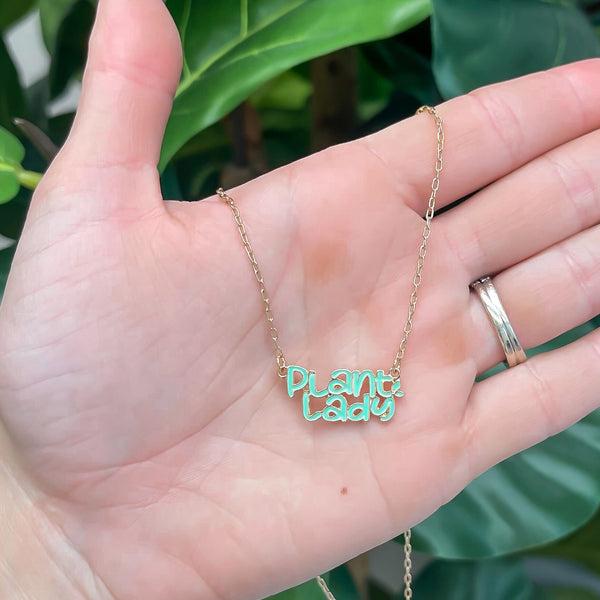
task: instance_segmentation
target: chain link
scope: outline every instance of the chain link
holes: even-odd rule
[[[319,575],[316,579],[323,592],[327,599],[328,600],[336,600],[324,579]]]
[[[440,176],[443,166],[444,133],[442,126],[443,122],[441,117],[434,107],[422,106],[417,110],[417,114],[427,111],[433,116],[437,127],[437,156],[434,168],[435,172],[431,185],[431,191],[425,218],[425,223],[422,234],[422,242],[419,250],[415,274],[413,280],[413,289],[410,297],[407,318],[403,331],[403,336],[389,373],[394,380],[399,380],[401,373],[401,362],[404,356],[408,339],[413,327],[413,318],[416,308],[418,296],[418,289],[422,281],[422,272],[427,251],[427,245],[431,230],[431,222],[434,215],[437,192],[439,188]]]
[[[268,324],[270,334],[276,350],[277,373],[281,377],[287,377],[287,366],[284,354],[279,342],[279,334],[277,328],[274,323],[274,316],[270,304],[270,298],[265,285],[264,279],[257,261],[246,231],[245,225],[240,213],[239,209],[232,198],[224,192],[223,188],[219,187],[216,193],[230,206],[236,223],[246,252],[249,258],[256,279],[259,287],[259,291],[265,307],[265,314]]]
[[[411,537],[412,533],[410,529],[404,532],[404,559],[403,563],[404,569],[404,591],[403,593],[405,600],[411,600],[413,595],[412,588],[412,561],[411,556],[412,552]],[[336,600],[324,579],[319,574],[316,579],[324,594],[327,600]]]
[[[411,600],[412,596],[412,561],[411,557],[412,551],[411,539],[412,533],[410,529],[404,532],[404,582],[404,596],[405,600]]]
[[[444,135],[442,118],[433,106],[422,106],[416,111],[416,115],[427,111],[433,116],[437,129],[437,156],[434,168],[435,172],[431,185],[431,191],[425,218],[425,223],[422,234],[422,241],[419,250],[415,274],[412,281],[413,287],[409,302],[408,313],[403,331],[403,335],[396,355],[388,374],[396,381],[401,377],[401,363],[405,353],[408,339],[413,327],[413,319],[418,298],[418,289],[422,282],[422,272],[427,251],[427,245],[431,232],[431,223],[434,216],[437,192],[440,184],[440,174],[443,168]],[[246,252],[250,260],[265,308],[265,312],[270,334],[276,349],[277,374],[281,377],[286,377],[288,368],[284,354],[279,342],[279,334],[274,322],[274,318],[264,280],[251,244],[248,238],[244,222],[237,206],[232,198],[220,187],[216,192],[231,208],[237,226]],[[404,531],[404,600],[412,600],[412,559],[411,530]],[[327,600],[336,600],[322,576],[317,576],[316,580],[326,596]]]

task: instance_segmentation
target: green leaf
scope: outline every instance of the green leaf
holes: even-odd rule
[[[5,30],[10,25],[18,20],[30,11],[35,3],[35,0],[16,0],[11,1],[5,1],[0,4],[0,29]]]
[[[550,563],[544,567],[532,568],[531,561],[526,561],[521,558],[512,557],[497,559],[486,559],[478,561],[436,561],[430,564],[418,577],[413,585],[414,597],[423,600],[495,600],[591,600],[597,597],[592,590],[597,588],[597,581],[592,580],[583,585],[577,583],[581,578],[579,572],[570,572],[567,564],[560,562]],[[560,574],[562,588],[557,588],[543,582],[554,577],[553,568]],[[393,600],[400,600],[400,594]]]
[[[15,198],[11,201],[4,204],[0,203],[0,234],[8,238],[17,240],[20,236],[23,228],[27,213],[31,197],[31,192],[21,188]]]
[[[7,248],[0,250],[0,300],[2,299],[3,293],[5,288],[6,282],[10,269],[16,247],[16,244]]]
[[[176,171],[172,163],[163,172],[160,177],[161,190],[163,198],[171,200],[179,200],[183,199]]]
[[[1,36],[0,37],[0,125],[12,131],[15,130],[12,120],[13,118],[26,116],[25,104],[24,97],[19,78],[11,57]]]
[[[324,596],[322,591],[316,580],[313,578],[297,586],[268,597],[268,600],[323,600]],[[329,574],[323,575],[323,579],[329,584]]]
[[[0,204],[4,203],[15,197],[18,193],[21,185],[30,189],[35,189],[41,178],[41,174],[25,170],[20,165],[25,155],[25,148],[18,139],[6,130],[0,127]]]
[[[13,169],[7,171],[3,170],[3,165],[0,164],[0,205],[13,199],[18,194],[20,187],[19,181]]]
[[[555,588],[549,591],[549,595],[552,600],[598,600],[600,596],[590,591],[584,589],[562,588]]]
[[[306,103],[312,91],[312,86],[311,82],[299,74],[292,70],[288,70],[264,84],[252,93],[249,97],[249,102],[254,106],[258,108],[275,108],[293,110],[301,109]]]
[[[50,138],[57,146],[61,147],[65,142],[73,123],[75,112],[71,113],[67,113],[53,117],[48,120],[48,134]]]
[[[420,600],[436,600],[440,598],[447,600],[539,600],[542,596],[528,577],[522,562],[516,559],[498,559],[474,562],[455,562],[437,561],[431,564],[418,578],[414,585],[414,596]]]
[[[29,114],[28,120],[36,125],[44,131],[48,129],[48,117],[46,112],[46,108],[50,100],[49,83],[49,76],[47,73],[45,76],[28,86],[23,91]]]
[[[428,59],[396,37],[366,45],[363,50],[367,58],[396,88],[417,98],[422,104],[438,104],[441,99],[436,87],[430,63]]]
[[[346,564],[343,564],[329,572],[329,579],[325,578],[328,586],[330,590],[337,600],[361,600],[361,596],[356,586],[349,570]]]
[[[570,534],[587,522],[600,506],[600,478],[597,473],[600,462],[600,409],[559,434],[500,463],[480,476],[455,498],[415,528],[414,544],[417,549],[440,557],[451,558],[476,558],[503,555],[549,543]],[[529,356],[565,345],[592,331],[599,324],[590,321],[528,352]],[[395,540],[403,543],[402,535]]]
[[[361,600],[361,596],[356,588],[347,566],[344,564],[321,576],[325,581],[337,600]],[[282,592],[268,597],[271,600],[324,600],[324,595],[315,578]]]
[[[271,167],[275,168],[295,161],[309,154],[310,150],[310,106],[305,106],[302,110],[296,111],[270,110],[260,112],[264,130],[264,143]]]
[[[57,36],[60,25],[67,14],[77,0],[39,0],[39,7],[42,32],[45,45],[51,54],[54,50]]]
[[[594,517],[581,528],[571,535],[556,542],[550,546],[535,549],[535,554],[539,554],[563,557],[578,562],[600,576],[600,512],[597,512]]]
[[[387,75],[383,75],[373,65],[369,58],[369,47],[380,42],[374,42],[370,44],[364,44],[359,47],[358,60],[359,84],[359,101],[357,109],[358,115],[361,121],[366,121],[372,118],[383,109],[388,104],[394,86]]]
[[[0,126],[0,205],[12,199],[18,194],[20,187],[20,183],[16,170],[23,159],[25,154],[25,149],[18,139],[5,129]]]
[[[367,596],[368,600],[400,600],[400,595],[394,593],[370,577],[367,581]]]
[[[65,14],[56,34],[49,76],[50,88],[50,97],[55,98],[63,92],[73,77],[82,73],[87,58],[88,42],[95,16],[95,7],[87,0],[77,0]]]
[[[4,128],[0,127],[0,163],[4,163],[12,165],[21,163],[25,156],[25,148],[16,137]]]
[[[581,526],[597,509],[600,502],[600,479],[597,474],[600,461],[600,411],[596,411],[567,430],[497,465],[480,476],[453,500],[415,528],[415,548],[437,556],[452,558],[475,558],[501,555],[537,546],[559,538]]]
[[[437,85],[444,97],[449,98],[462,94],[480,86],[582,59],[600,55],[600,43],[590,22],[580,10],[574,7],[574,2],[550,2],[543,0],[478,0],[433,0],[434,9],[432,27],[434,50],[433,67]]]
[[[387,37],[406,29],[426,18],[430,12],[430,0],[380,0],[368,3],[349,0],[265,0],[259,2],[225,0],[215,3],[187,0],[167,0],[181,34],[184,53],[183,75],[166,132],[160,165],[162,169],[179,148],[193,135],[216,121],[232,109],[262,84],[297,64],[340,48],[375,39]]]

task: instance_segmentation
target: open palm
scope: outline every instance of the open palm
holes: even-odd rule
[[[476,277],[497,273],[496,285],[522,343],[529,348],[595,316],[600,305],[600,178],[595,161],[600,145],[600,62],[588,61],[485,88],[440,105],[447,139],[438,207],[481,189],[471,199],[435,218],[413,330],[403,366],[403,397],[391,422],[332,423],[304,421],[300,399],[290,399],[279,376],[258,290],[229,208],[216,196],[197,203],[163,202],[156,167],[163,129],[179,74],[180,50],[176,30],[160,0],[101,1],[84,84],[84,92],[72,134],[35,194],[0,311],[0,410],[19,462],[15,466],[41,511],[95,577],[95,597],[121,599],[259,598],[308,579],[396,535],[426,517],[494,463],[568,426],[598,406],[600,336],[596,334],[474,385],[475,376],[504,358],[493,329],[468,286]],[[333,369],[389,369],[404,327],[435,158],[435,124],[423,113],[361,140],[331,148],[229,191],[239,205],[272,299],[272,307],[288,363],[315,369],[322,384]]]

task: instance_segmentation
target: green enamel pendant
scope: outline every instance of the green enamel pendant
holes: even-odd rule
[[[303,417],[311,422],[321,418],[326,421],[369,421],[371,414],[383,421],[391,420],[395,410],[395,399],[405,395],[400,389],[400,383],[380,369],[375,374],[372,370],[352,371],[341,369],[332,372],[330,381],[326,387],[320,390],[316,389],[316,372],[299,366],[287,366],[287,393],[292,398],[296,392],[302,391]],[[321,410],[310,413],[310,399],[326,397],[325,407]],[[346,397],[360,398],[358,402],[350,403]]]

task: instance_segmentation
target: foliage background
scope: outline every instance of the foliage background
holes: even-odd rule
[[[325,147],[373,132],[412,114],[423,103],[433,104],[489,83],[600,54],[600,1],[588,0],[352,0],[221,0],[217,3],[194,0],[166,0],[182,36],[185,60],[182,77],[166,134],[160,165],[163,190],[167,198],[195,201],[212,194],[219,184],[229,187]],[[417,599],[449,598],[498,600],[559,599],[585,600],[600,597],[600,410],[558,435],[494,467],[414,530],[414,548],[422,553],[414,591]],[[94,0],[25,0],[0,4],[0,235],[18,241],[33,188],[68,132],[73,114],[48,117],[48,107],[82,71],[95,10]],[[3,39],[5,32],[32,9],[40,12],[43,37],[52,59],[48,75],[24,89]],[[402,595],[375,582],[359,559],[325,574],[338,600],[388,600]],[[568,342],[600,326],[599,317],[532,352],[546,351]],[[282,600],[321,598],[321,592],[313,580],[280,594]],[[4,286],[15,244],[0,251],[0,294]],[[395,567],[400,578],[403,566],[400,561]]]

